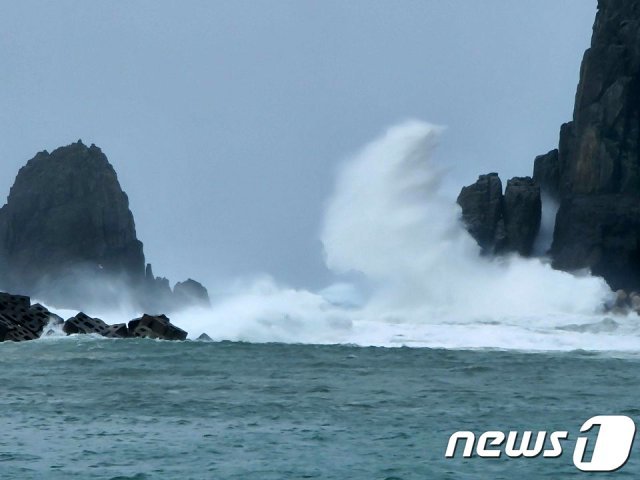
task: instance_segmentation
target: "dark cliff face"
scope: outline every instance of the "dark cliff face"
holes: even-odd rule
[[[560,174],[560,183],[563,194],[640,194],[640,166],[638,160],[640,148],[640,2],[636,0],[600,0],[590,48],[586,51],[582,62],[572,121],[561,131]]]
[[[576,195],[566,198],[562,203],[557,215],[552,252],[554,267],[564,270],[572,270],[585,267],[590,268],[593,274],[604,277],[613,288],[637,289],[640,285],[638,278],[640,274],[640,201],[634,196],[612,194],[595,196],[583,195]]]
[[[559,148],[553,160],[549,155],[536,158],[534,178],[560,197],[584,194],[640,194],[640,0],[599,0],[590,49],[586,50],[582,61],[572,121],[563,125],[560,132]]]
[[[600,0],[594,26],[591,47],[586,51],[582,62],[572,121],[562,126],[556,162],[538,157],[534,169],[536,179],[560,201],[551,253],[555,267],[566,270],[589,268],[596,274],[602,275],[613,288],[640,288],[640,210],[637,206],[640,202],[640,0]]]
[[[144,278],[144,257],[142,243],[137,239],[133,216],[129,209],[128,198],[121,188],[114,170],[101,150],[95,146],[88,147],[80,142],[55,149],[52,153],[40,152],[21,169],[10,192],[7,203],[0,211],[0,238],[9,286],[23,291],[36,293],[55,277],[72,275],[77,270],[120,277],[135,283]]]

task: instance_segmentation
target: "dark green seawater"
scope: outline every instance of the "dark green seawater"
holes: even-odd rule
[[[586,353],[526,353],[495,351],[460,351],[427,349],[186,342],[175,343],[140,340],[111,340],[73,337],[20,344],[0,344],[2,428],[0,436],[0,479],[341,479],[479,479],[598,478],[607,476],[579,472],[572,464],[573,441],[583,421],[597,414],[623,414],[640,419],[640,360],[633,356]],[[443,458],[450,433],[467,429],[479,433],[486,430],[570,430],[570,438],[560,459],[513,459]],[[635,444],[629,463],[609,478],[639,478],[640,454]]]

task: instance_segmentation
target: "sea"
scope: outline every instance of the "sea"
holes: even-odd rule
[[[614,474],[586,474],[573,465],[572,454],[581,424],[594,415],[624,415],[640,420],[640,354],[600,351],[531,352],[496,349],[456,349],[195,341],[173,342],[139,339],[116,340],[87,336],[44,338],[33,342],[0,344],[0,404],[4,422],[0,438],[0,479],[220,479],[257,480],[304,479],[369,480],[597,478],[639,478],[640,456],[636,443],[627,464]],[[462,457],[461,448],[455,458],[444,458],[450,435],[458,431],[569,431],[569,438],[562,444],[564,453],[559,458],[498,458]]]

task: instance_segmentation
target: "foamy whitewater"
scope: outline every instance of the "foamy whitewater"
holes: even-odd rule
[[[285,287],[267,275],[234,282],[224,291],[215,292],[212,310],[190,310],[172,315],[172,321],[196,337],[205,331],[212,339],[237,341],[461,348],[499,348],[533,350],[611,350],[640,351],[640,321],[635,314],[622,317],[603,313],[603,306],[613,295],[603,279],[554,271],[544,259],[525,259],[514,256],[493,259],[479,256],[479,247],[462,226],[456,200],[442,190],[445,167],[434,164],[431,156],[443,129],[417,120],[394,126],[345,163],[338,173],[335,188],[328,202],[321,232],[327,265],[334,273],[359,281],[339,282],[317,293]],[[106,321],[119,322],[125,313],[120,311],[101,315]],[[538,245],[549,245],[549,225],[542,229]],[[545,204],[545,217],[553,219],[554,206]]]

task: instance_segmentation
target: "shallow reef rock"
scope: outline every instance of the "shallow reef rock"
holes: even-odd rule
[[[502,183],[497,173],[490,173],[479,177],[476,183],[463,188],[457,200],[462,209],[462,218],[469,232],[476,240],[484,254],[494,254],[514,252],[527,256],[531,253],[540,225],[541,213],[541,202],[540,189],[530,177],[516,177],[509,180],[503,196]]]
[[[122,301],[124,296],[138,308],[154,311],[168,311],[188,306],[190,299],[200,306],[207,295],[205,287],[181,289],[175,296],[166,279],[154,277],[150,264],[146,267],[142,243],[137,237],[134,219],[127,195],[122,189],[114,169],[101,149],[95,145],[87,146],[80,141],[51,151],[43,151],[37,154],[19,171],[6,203],[0,210],[0,287],[10,291],[19,291],[42,299],[49,304],[59,307],[84,309],[99,305],[111,306]]]
[[[595,274],[603,276],[613,289],[640,290],[640,0],[599,0],[590,48],[585,52],[581,67],[572,120],[561,126],[558,147],[534,159],[533,181],[543,194],[559,204],[550,254],[554,268],[570,271],[588,268]],[[524,215],[519,223],[523,237],[536,229],[536,215]],[[480,242],[485,240],[476,236],[479,227],[471,225],[468,230]],[[505,220],[506,236],[512,235]],[[465,220],[465,205],[461,203]],[[532,225],[524,225],[528,218]],[[533,201],[528,202],[533,209]]]

